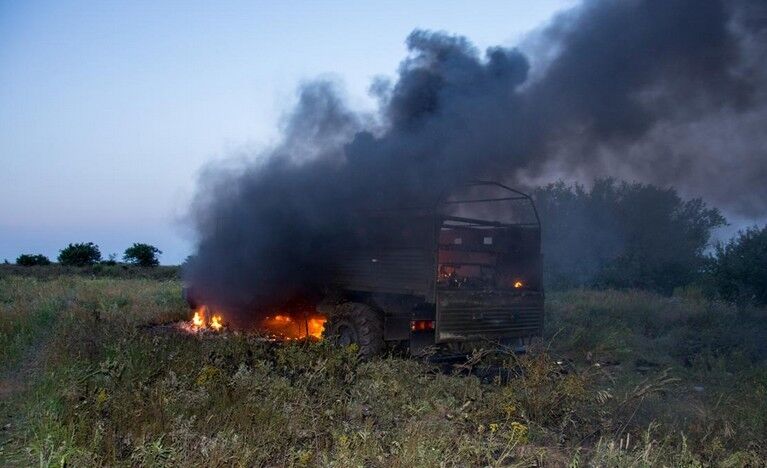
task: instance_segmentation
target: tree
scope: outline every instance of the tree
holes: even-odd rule
[[[117,254],[113,253],[108,255],[107,259],[102,261],[101,264],[109,266],[113,266],[117,264],[116,257],[117,259]]]
[[[21,254],[16,260],[16,264],[22,266],[48,265],[52,262],[45,256],[41,254]]]
[[[136,265],[147,267],[155,266],[159,264],[158,255],[162,254],[162,251],[151,245],[140,243],[134,243],[133,245],[125,250],[123,258],[126,262]]]
[[[675,288],[689,284],[699,279],[705,271],[707,260],[704,253],[713,229],[726,223],[718,210],[710,208],[700,199],[682,200],[674,189],[638,183],[619,182],[613,179],[597,179],[590,190],[580,185],[569,186],[561,182],[539,188],[534,193],[542,223],[545,276],[548,284],[555,287],[591,286],[644,288],[669,293]]]
[[[91,242],[86,243],[69,244],[66,248],[62,249],[58,257],[59,262],[63,265],[74,266],[81,266],[92,265],[101,260],[101,254],[97,245]]]
[[[725,299],[738,303],[767,304],[767,225],[760,229],[755,227],[740,232],[725,244],[721,243],[717,244],[712,262],[711,275],[714,286],[720,296]]]

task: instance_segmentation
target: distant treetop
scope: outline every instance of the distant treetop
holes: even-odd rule
[[[125,250],[123,258],[126,262],[136,265],[146,267],[157,266],[159,263],[157,256],[163,253],[159,249],[151,245],[142,243],[134,243],[133,245]]]
[[[101,260],[101,254],[98,246],[91,242],[86,243],[69,244],[66,248],[61,250],[58,259],[62,265],[77,266],[81,266],[92,265]]]
[[[45,256],[41,254],[21,254],[16,260],[16,264],[22,266],[48,265],[52,262]]]

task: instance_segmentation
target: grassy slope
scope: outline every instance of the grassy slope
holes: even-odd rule
[[[393,357],[362,363],[355,359],[353,350],[335,350],[323,344],[271,346],[250,337],[229,335],[208,339],[152,332],[140,325],[177,319],[187,314],[176,281],[66,277],[50,280],[8,276],[0,280],[0,300],[3,376],[28,365],[29,349],[40,362],[35,376],[3,403],[3,412],[15,415],[10,435],[0,449],[0,459],[8,464],[79,465],[313,465],[318,464],[400,466],[449,464],[482,465],[592,463],[602,465],[689,465],[711,463],[736,466],[765,464],[767,425],[764,310],[741,311],[693,296],[663,298],[645,293],[577,291],[552,295],[548,298],[547,338],[538,351],[522,357],[498,355],[484,357],[524,372],[508,384],[482,384],[477,378],[446,375],[416,361]]]

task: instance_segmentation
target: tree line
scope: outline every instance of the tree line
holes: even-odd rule
[[[60,251],[57,260],[61,265],[82,267],[97,264],[113,265],[117,263],[116,255],[112,254],[105,261],[102,257],[99,247],[91,241],[86,243],[71,243]],[[123,261],[129,264],[145,267],[151,267],[159,265],[159,256],[163,252],[152,245],[142,243],[135,243],[124,251]],[[41,254],[22,254],[16,260],[16,264],[22,266],[51,265],[50,259]]]
[[[714,230],[728,224],[718,209],[710,207],[700,198],[685,200],[673,189],[606,178],[597,180],[590,188],[577,184],[569,185],[561,181],[537,188],[533,193],[542,225],[542,246],[544,257],[544,278],[548,287],[554,289],[581,287],[604,288],[638,288],[668,294],[679,288],[698,287],[709,295],[733,302],[767,304],[767,226],[748,228],[726,242],[711,242]]]

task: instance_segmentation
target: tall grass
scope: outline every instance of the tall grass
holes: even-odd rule
[[[42,366],[15,400],[12,438],[0,451],[9,463],[82,466],[117,465],[187,466],[322,465],[346,466],[533,465],[675,466],[704,464],[757,465],[765,463],[765,391],[767,379],[759,350],[746,339],[735,345],[728,341],[729,322],[708,315],[759,317],[760,311],[744,312],[690,296],[669,299],[643,293],[576,291],[552,296],[548,302],[547,337],[538,349],[526,355],[494,354],[482,359],[502,364],[515,378],[484,383],[477,377],[452,375],[415,360],[391,356],[367,362],[357,361],[355,349],[335,349],[324,343],[272,344],[247,335],[226,334],[202,339],[144,326],[187,317],[177,283],[134,279],[61,278],[45,282],[27,278],[0,279],[0,301],[11,323],[36,323],[43,304],[56,304],[56,312],[42,323],[47,333],[26,333],[27,339],[14,338],[27,326],[5,325],[9,339],[19,341],[17,356],[38,345],[42,351]]]
[[[34,343],[36,339],[53,325],[59,313],[66,307],[68,298],[67,289],[63,284],[56,284],[13,277],[0,282],[0,350],[0,371],[8,371],[16,365],[26,350]]]

